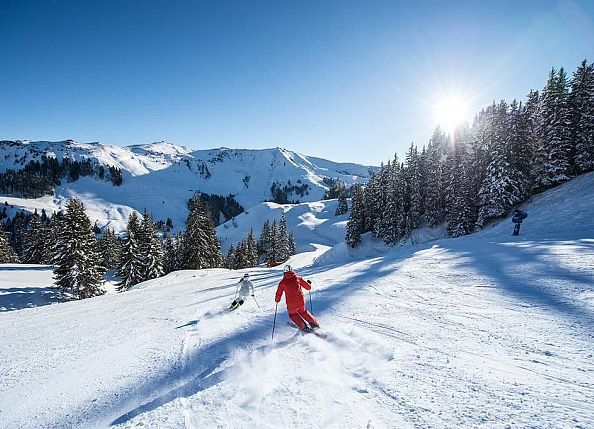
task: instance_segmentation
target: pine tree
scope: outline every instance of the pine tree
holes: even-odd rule
[[[517,141],[520,137],[518,129],[512,130],[512,122],[515,126],[519,125],[513,119],[519,119],[519,107],[516,103],[512,105],[511,119],[508,113],[508,108],[505,102],[501,101],[498,106],[493,106],[491,118],[490,141],[488,146],[490,157],[490,161],[478,195],[479,199],[479,207],[478,218],[476,224],[481,229],[489,219],[500,217],[506,214],[511,206],[520,202],[525,196],[527,182],[519,170],[514,167],[515,152],[521,150],[521,146],[515,148],[514,145],[521,145],[522,141]],[[520,161],[515,161],[517,165]]]
[[[228,250],[224,259],[225,267],[229,269],[235,269],[235,249],[233,245],[230,245],[229,249]]]
[[[25,263],[40,264],[44,262],[44,256],[47,252],[46,229],[42,224],[39,216],[36,211],[35,211],[30,220],[28,229],[25,233],[23,248],[23,260]]]
[[[104,268],[109,269],[116,268],[118,264],[120,253],[120,244],[114,230],[110,228],[106,228],[101,239],[100,239],[98,244],[101,258],[101,264]]]
[[[594,64],[588,65],[585,59],[575,72],[571,82],[571,93],[569,98],[571,113],[571,140],[574,145],[574,158],[573,162],[575,175],[594,170]]]
[[[179,269],[178,252],[176,244],[174,240],[171,236],[166,236],[163,242],[164,263],[163,266],[164,274],[168,274],[178,269]]]
[[[289,236],[289,247],[290,255],[295,255],[296,253],[296,247],[295,238],[293,233],[290,233]]]
[[[448,223],[447,231],[450,236],[455,237],[466,235],[472,232],[475,220],[472,215],[472,210],[473,202],[470,196],[468,178],[468,169],[469,161],[467,149],[467,142],[468,136],[464,130],[457,130],[454,137],[454,144],[451,156],[448,159],[446,168],[448,172],[449,182],[446,191],[446,219]]]
[[[47,230],[47,254],[43,257],[42,262],[44,264],[52,264],[58,253],[58,240],[59,232],[63,227],[64,217],[64,213],[61,211],[53,214],[49,222]]]
[[[374,229],[374,237],[384,240],[389,245],[395,245],[402,237],[402,229],[404,226],[404,190],[402,172],[396,155],[394,162],[387,165],[382,176],[382,183],[381,187],[384,188],[384,199],[378,209],[380,212],[380,217]]]
[[[164,256],[163,251],[156,226],[149,214],[145,210],[141,223],[141,252],[143,261],[141,273],[142,273],[142,281],[144,281],[160,277],[164,274],[163,263]]]
[[[247,260],[248,260],[249,267],[254,267],[258,265],[258,248],[254,233],[252,228],[250,228],[250,231],[245,239],[246,243]]]
[[[406,191],[405,212],[408,212],[407,230],[411,230],[418,227],[424,204],[422,168],[421,163],[421,159],[418,153],[417,147],[412,144],[406,156],[406,169],[404,173],[404,177],[406,185]]]
[[[273,220],[270,227],[269,236],[267,240],[269,247],[267,250],[267,262],[272,263],[278,262],[279,260],[278,226],[275,218]]]
[[[570,140],[570,127],[571,117],[568,99],[569,95],[567,77],[562,67],[558,72],[552,69],[549,75],[549,79],[542,93],[539,113],[540,117],[541,150],[544,157],[541,174],[536,184],[539,189],[545,189],[563,182],[570,178],[571,168],[572,146]]]
[[[56,284],[63,292],[72,294],[76,299],[84,299],[105,293],[102,287],[104,271],[100,264],[100,258],[96,250],[96,242],[90,221],[84,210],[82,203],[77,198],[72,198],[68,203],[61,228],[58,234],[57,249],[57,255],[54,262],[56,266],[54,273]]]
[[[235,269],[241,269],[249,267],[249,263],[248,262],[246,244],[245,240],[241,240],[237,245],[235,250],[234,257],[233,265]]]
[[[373,236],[380,239],[382,235],[382,215],[385,209],[391,171],[391,164],[389,163],[380,167],[380,171],[376,173],[371,177],[363,191],[364,204],[362,208],[364,215],[361,227],[361,233],[363,233],[371,231]]]
[[[10,245],[7,239],[3,228],[0,222],[0,263],[18,263],[18,259],[16,254],[13,249]]]
[[[444,161],[445,155],[448,144],[448,137],[437,127],[429,143],[427,151],[426,187],[425,210],[426,219],[429,227],[434,228],[443,222],[445,217],[445,202]]]
[[[19,260],[24,260],[24,243],[26,227],[25,213],[21,209],[15,216],[12,229],[12,233],[10,237],[10,243],[16,253]]]
[[[339,216],[348,212],[348,206],[346,197],[344,192],[340,192],[338,196],[338,204],[337,208],[335,212],[335,216]]]
[[[183,235],[182,246],[181,250],[182,256],[182,267],[185,269],[193,269],[214,268],[222,266],[223,260],[220,248],[220,243],[218,239],[213,225],[204,203],[198,198],[193,198],[189,204],[189,212],[186,224],[186,229]]]
[[[271,245],[270,241],[271,233],[270,228],[270,224],[267,219],[264,223],[262,230],[259,237],[258,246],[258,255],[264,259],[262,260],[268,261],[268,253],[270,250]]]
[[[284,262],[291,256],[290,249],[289,237],[286,220],[284,213],[283,213],[280,220],[278,225],[276,241],[277,243],[277,262]]]
[[[351,209],[348,222],[347,221],[346,236],[345,238],[347,245],[354,248],[360,244],[364,226],[364,215],[365,217],[364,206],[365,202],[362,187],[358,184],[353,185],[353,194],[351,202]]]
[[[143,271],[144,263],[140,247],[140,225],[136,212],[132,212],[129,217],[127,225],[125,237],[122,244],[120,258],[118,266],[118,275],[121,279],[117,289],[120,291],[124,291],[130,288],[130,287],[143,281]]]

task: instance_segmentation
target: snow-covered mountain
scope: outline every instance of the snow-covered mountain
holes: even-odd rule
[[[295,206],[264,205],[236,219],[240,230],[249,216],[265,217],[270,212],[286,211],[288,217],[302,218],[310,231],[313,250],[295,255],[290,261],[300,274],[312,280],[313,291],[307,303],[319,319],[324,338],[296,333],[287,323],[284,300],[277,308],[273,298],[283,267],[224,270],[179,271],[138,285],[128,292],[72,302],[0,313],[0,428],[31,427],[54,428],[94,427],[221,428],[267,427],[470,428],[534,428],[594,427],[594,198],[594,172],[539,195],[520,207],[529,214],[518,237],[511,236],[513,226],[510,217],[479,233],[463,237],[389,248],[365,235],[362,247],[353,250],[340,243],[331,248],[315,241],[338,240],[339,229],[328,213],[333,207],[302,204]],[[0,265],[0,305],[13,308],[50,292],[42,278],[48,267]],[[248,270],[256,286],[256,295],[233,313],[225,309],[234,297],[237,280]]]
[[[30,210],[36,207],[52,211],[63,207],[67,199],[72,196],[82,199],[93,221],[98,221],[100,226],[109,226],[121,232],[131,210],[148,210],[156,220],[171,218],[177,228],[183,225],[187,213],[186,202],[195,191],[226,196],[230,194],[246,209],[273,198],[271,187],[287,196],[288,201],[310,202],[319,201],[335,180],[350,185],[359,182],[365,182],[375,168],[354,164],[333,162],[292,152],[281,148],[257,150],[226,149],[193,150],[163,142],[144,145],[121,147],[97,143],[80,143],[69,140],[57,142],[0,141],[0,174],[8,169],[21,170],[32,161],[40,161],[44,155],[61,161],[65,158],[80,161],[88,159],[96,165],[116,167],[121,170],[123,180],[121,186],[114,186],[112,182],[99,179],[95,176],[84,176],[75,181],[62,180],[54,195],[33,199],[0,197],[10,204]]]

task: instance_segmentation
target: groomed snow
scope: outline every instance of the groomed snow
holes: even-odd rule
[[[366,237],[363,248],[352,254],[325,246],[297,255],[289,262],[313,282],[312,304],[326,338],[299,334],[288,325],[284,302],[278,308],[275,337],[271,342],[275,290],[283,267],[249,269],[256,286],[256,298],[233,313],[224,309],[232,301],[236,283],[246,270],[182,271],[142,284],[131,291],[77,302],[0,313],[0,427],[117,427],[200,428],[287,427],[298,428],[389,427],[588,428],[594,425],[594,202],[592,197],[593,173],[539,196],[522,207],[529,213],[519,237],[510,236],[513,226],[509,218],[473,236],[389,249]]]

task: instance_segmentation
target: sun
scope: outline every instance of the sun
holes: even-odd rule
[[[435,120],[446,134],[452,135],[457,127],[467,121],[468,113],[468,102],[463,97],[456,95],[451,95],[440,99],[434,106],[434,110]]]

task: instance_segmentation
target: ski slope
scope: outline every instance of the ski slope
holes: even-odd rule
[[[512,225],[510,218],[471,236],[388,249],[366,236],[362,248],[353,251],[342,246],[312,245],[313,250],[296,255],[290,262],[300,274],[313,281],[312,305],[326,338],[300,334],[288,325],[284,303],[279,304],[274,341],[271,336],[275,311],[274,292],[282,274],[282,267],[249,269],[256,286],[256,297],[234,313],[226,310],[244,270],[181,271],[137,286],[133,291],[80,301],[0,313],[0,428],[140,427],[171,428],[328,428],[361,427],[374,428],[475,427],[498,428],[594,428],[594,201],[592,197],[594,174],[588,174],[538,196],[521,208],[529,213],[519,237],[511,237]]]

